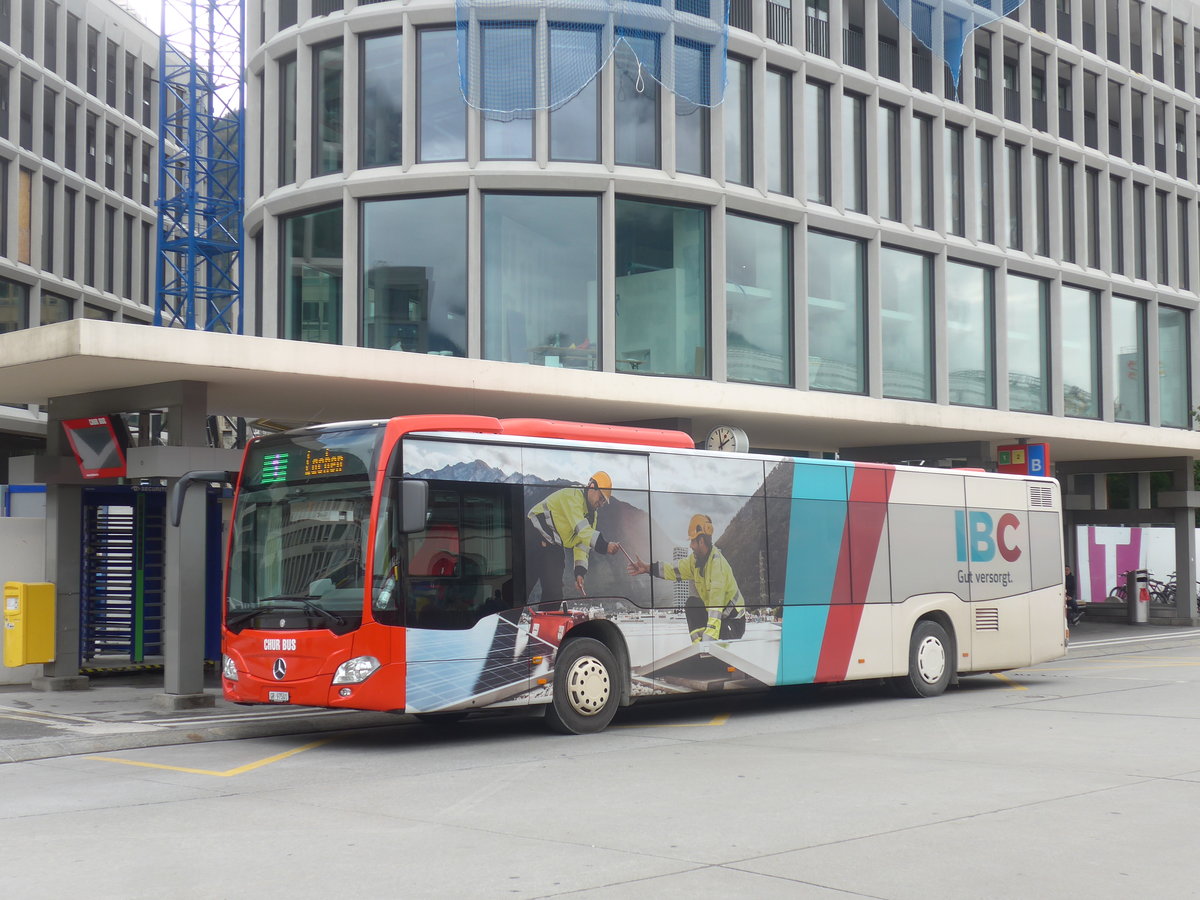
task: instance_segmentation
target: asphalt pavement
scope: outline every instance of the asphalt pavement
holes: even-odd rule
[[[345,710],[327,710],[288,706],[242,706],[223,700],[216,674],[210,673],[205,691],[216,699],[211,708],[170,711],[162,709],[157,700],[164,692],[161,671],[92,675],[88,690],[47,692],[34,690],[28,685],[0,686],[0,763],[24,761],[161,746],[295,734],[306,734],[392,726],[410,719],[396,714]],[[1089,622],[1085,620],[1072,628],[1069,657],[1098,656],[1131,652],[1139,646],[1160,647],[1169,642],[1200,640],[1200,628]]]

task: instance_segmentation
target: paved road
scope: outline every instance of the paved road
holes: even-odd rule
[[[319,897],[673,897],[902,898],[1189,897],[1200,895],[1200,864],[1190,846],[1200,814],[1200,631],[1145,634],[1114,633],[1073,644],[1071,658],[1000,677],[973,677],[938,700],[899,700],[874,685],[783,691],[771,695],[642,706],[622,713],[606,733],[584,737],[551,737],[537,719],[484,717],[438,730],[399,719],[386,726],[157,746],[0,764],[0,833],[5,835],[0,893],[4,898]]]

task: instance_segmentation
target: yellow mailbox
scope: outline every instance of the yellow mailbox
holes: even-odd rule
[[[3,661],[5,666],[14,667],[28,664],[53,662],[55,655],[55,586],[51,583],[6,582],[4,586],[3,641]]]

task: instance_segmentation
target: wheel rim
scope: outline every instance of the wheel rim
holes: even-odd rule
[[[609,674],[604,664],[594,656],[582,656],[569,667],[566,680],[567,694],[571,708],[576,712],[585,716],[595,715],[604,709],[610,696],[611,690]]]
[[[945,649],[940,641],[935,637],[927,636],[919,644],[917,650],[917,670],[922,680],[927,684],[936,684],[943,676],[946,666],[946,660]]]

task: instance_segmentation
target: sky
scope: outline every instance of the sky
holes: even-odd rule
[[[114,0],[114,2],[138,15],[147,26],[156,33],[160,32],[164,0]],[[176,8],[183,7],[183,3],[177,2],[171,5]]]

